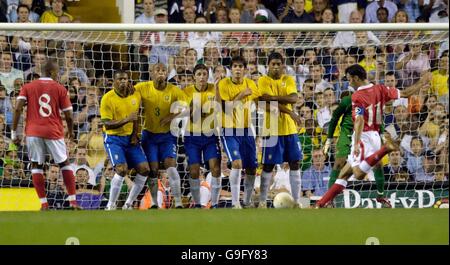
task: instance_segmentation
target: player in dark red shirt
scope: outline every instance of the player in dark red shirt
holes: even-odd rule
[[[72,209],[79,209],[76,200],[76,195],[75,180],[72,168],[68,160],[66,146],[64,140],[64,128],[60,114],[61,110],[64,114],[68,129],[67,137],[73,141],[73,119],[72,108],[68,93],[66,89],[56,81],[59,69],[56,63],[49,61],[45,66],[44,72],[47,77],[41,78],[23,86],[18,97],[14,115],[11,137],[15,144],[19,144],[21,140],[16,134],[17,126],[25,104],[27,105],[27,111],[25,131],[28,155],[32,163],[32,177],[33,183],[41,203],[41,210],[48,210],[48,204],[45,189],[45,182],[43,172],[43,166],[45,162],[45,156],[48,151],[55,162],[60,165],[65,185],[67,189],[69,202]]]
[[[431,78],[431,74],[427,72],[422,77],[416,84],[402,91],[392,87],[387,87],[381,84],[375,85],[368,82],[366,70],[361,66],[356,64],[346,68],[346,74],[351,86],[358,89],[352,96],[352,116],[354,123],[354,132],[352,138],[352,146],[350,155],[348,157],[347,163],[341,171],[339,177],[322,198],[317,202],[316,207],[323,207],[341,192],[344,190],[347,184],[347,179],[353,174],[357,180],[362,180],[371,169],[376,166],[379,167],[378,162],[387,154],[397,149],[397,144],[393,142],[388,133],[384,134],[385,138],[385,142],[383,146],[381,144],[381,138],[379,132],[383,119],[383,108],[386,102],[403,97],[408,97],[418,92],[420,88],[430,82]]]

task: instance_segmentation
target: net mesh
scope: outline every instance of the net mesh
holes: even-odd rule
[[[30,167],[25,144],[15,146],[10,142],[13,110],[16,97],[22,85],[43,75],[42,65],[49,59],[56,59],[61,66],[60,81],[69,90],[74,109],[76,142],[67,142],[70,160],[76,170],[82,166],[87,166],[88,177],[76,176],[80,200],[87,200],[86,206],[94,208],[103,207],[108,196],[110,179],[113,174],[103,146],[102,133],[98,126],[99,104],[102,95],[112,88],[112,73],[118,69],[130,71],[134,84],[150,79],[149,70],[153,63],[162,62],[169,67],[169,81],[183,88],[192,82],[192,70],[196,63],[204,63],[210,71],[210,83],[219,77],[230,76],[230,64],[232,56],[241,55],[247,62],[246,75],[255,80],[267,73],[267,56],[274,51],[283,53],[286,65],[285,72],[295,78],[300,98],[294,110],[303,117],[298,129],[302,144],[302,191],[313,199],[325,193],[328,177],[335,162],[336,145],[332,145],[330,156],[314,159],[313,152],[323,147],[332,113],[346,93],[353,90],[344,76],[345,67],[358,62],[368,71],[369,81],[377,84],[393,82],[396,87],[403,89],[415,83],[424,71],[433,71],[432,82],[411,98],[398,100],[384,108],[385,129],[401,143],[401,151],[384,158],[385,194],[398,207],[431,207],[438,201],[448,197],[448,31],[336,32],[122,32],[13,31],[0,31],[0,47],[2,56],[12,56],[10,66],[2,59],[0,77],[5,92],[0,92],[1,146],[0,209],[23,209],[31,207],[23,189],[32,187]],[[374,176],[371,172],[363,181],[352,180],[346,192],[335,200],[338,207],[380,207],[376,202],[377,190]],[[48,163],[46,167],[46,177],[49,199],[55,209],[66,206],[64,187],[57,167]],[[188,170],[182,137],[178,137],[177,168],[181,176],[183,195],[189,200]],[[290,190],[287,165],[281,165],[274,171],[270,199],[279,191]],[[230,191],[228,182],[229,164],[223,152],[222,167],[223,177],[222,205],[229,205]],[[118,203],[123,202],[132,183],[133,176],[128,176]],[[161,194],[168,187],[165,173],[161,172]],[[318,176],[311,187],[305,184],[310,180],[303,177],[308,174]],[[254,112],[254,126],[258,126],[263,113]],[[259,178],[257,178],[254,197],[257,203],[259,190]],[[22,116],[18,133],[22,134],[26,121]],[[148,194],[143,197],[141,208],[148,207]],[[402,197],[416,200],[413,204],[403,203]],[[334,135],[335,143],[339,137],[339,127]],[[258,158],[262,150],[258,145]],[[257,136],[257,144],[262,142]],[[203,175],[209,174],[206,168]]]

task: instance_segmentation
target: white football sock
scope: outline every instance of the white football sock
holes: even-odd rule
[[[290,170],[289,175],[290,184],[291,186],[291,190],[292,196],[295,202],[299,202],[298,201],[300,197],[301,183],[300,174],[300,170]]]
[[[241,169],[236,169],[232,168],[229,176],[230,178],[230,183],[232,198],[232,205],[236,205],[239,204],[240,191],[241,173]]]
[[[175,167],[170,167],[167,169],[167,173],[169,178],[169,183],[171,188],[171,192],[174,198],[175,202],[175,206],[182,206],[181,194],[181,190],[180,177]]]
[[[126,204],[131,205],[132,205],[135,200],[142,190],[145,184],[147,177],[139,174],[137,174],[134,180],[134,184],[133,185],[126,201]]]
[[[107,206],[108,208],[117,206],[116,205],[116,204],[118,197],[119,197],[121,188],[124,181],[124,177],[121,176],[116,173],[111,181],[110,191],[109,198]]]
[[[211,179],[211,204],[212,206],[217,205],[220,197],[220,193],[222,186],[222,178],[220,177],[214,177],[214,175]]]

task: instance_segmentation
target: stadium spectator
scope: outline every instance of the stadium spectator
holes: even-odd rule
[[[325,164],[326,156],[322,153],[321,149],[314,149],[312,153],[312,166],[303,173],[302,178],[302,190],[305,196],[309,198],[312,196],[320,196],[324,194],[328,188],[328,179],[331,172],[331,168]]]
[[[432,151],[428,150],[425,152],[423,152],[423,144],[419,138],[414,138],[411,142],[411,148],[413,149],[414,155],[408,157],[407,165],[408,169],[414,177],[414,181],[423,181],[427,182],[430,181],[434,181],[435,177],[436,161],[436,156]],[[420,154],[416,154],[420,151]]]
[[[312,3],[312,10],[310,14],[310,15],[314,20],[315,23],[322,23],[322,16],[325,9],[327,8],[328,4],[328,0],[313,0]]]
[[[392,19],[392,23],[409,23],[409,18],[407,13],[403,10],[398,10],[395,14],[393,18]]]
[[[349,55],[345,55],[343,61],[341,64],[337,64],[337,73],[334,73],[333,78],[335,78],[334,85],[334,90],[337,91],[339,97],[341,97],[343,91],[354,91],[354,88],[351,87],[347,78],[345,74],[345,69],[351,65],[356,64],[356,57]],[[342,52],[337,52],[338,56]],[[342,48],[343,52],[344,51],[346,50]]]
[[[192,9],[190,10],[194,11],[192,15],[190,14],[193,23],[193,19],[198,15],[203,15],[205,6],[203,0],[173,0],[168,2],[169,19],[169,23],[186,23],[184,11],[187,9]]]
[[[313,145],[312,138],[314,134],[314,120],[310,118],[304,121],[304,127],[300,130],[299,135],[299,143],[301,144],[302,156],[303,158],[300,164],[300,168],[302,172],[303,172],[309,168],[310,168],[311,164],[312,156]],[[300,115],[302,116],[301,112]]]
[[[323,10],[321,16],[321,22],[324,23],[335,23],[335,16],[331,8],[327,7],[324,9]],[[331,32],[330,33],[331,35]],[[333,34],[334,36],[334,33]]]
[[[64,60],[63,65],[60,69],[60,82],[66,86],[68,82],[71,77],[75,77],[79,78],[79,79],[84,86],[90,85],[90,81],[85,71],[77,67],[76,62],[75,52],[70,50],[66,50],[64,53]]]
[[[43,66],[46,64],[47,60],[47,56],[43,53],[42,53],[38,51],[32,55],[31,57],[32,67],[25,71],[24,70],[24,74],[25,80],[32,80],[33,75],[37,74],[39,77],[44,76],[44,71]]]
[[[325,70],[323,66],[317,62],[313,62],[309,69],[310,77],[314,83],[314,91],[315,93],[319,92],[323,92],[326,88],[333,88],[333,85],[325,80],[323,78]]]
[[[12,120],[12,116],[13,110],[11,102],[9,97],[7,94],[6,89],[0,82],[0,114],[4,115],[6,124],[7,123],[10,124]],[[10,122],[7,120],[10,119]]]
[[[310,77],[310,66],[312,66],[314,62],[317,62],[317,55],[314,49],[306,49],[302,52],[304,53],[298,57],[295,61],[296,81],[298,86],[304,84],[305,80]],[[302,91],[302,87],[300,87],[299,91]]]
[[[423,47],[421,43],[414,43],[410,45],[410,51],[404,53],[400,55],[395,65],[395,69],[399,71],[400,75],[400,79],[403,83],[399,87],[407,87],[418,81],[422,73],[430,69],[430,64],[428,55],[424,53],[422,49]]]
[[[399,9],[403,10],[408,14],[409,20],[410,23],[414,23],[417,17],[421,16],[421,7],[419,3],[419,1],[411,0],[396,0],[397,6],[398,4]]]
[[[216,41],[218,38],[218,36],[209,32],[189,32],[188,37],[189,44],[191,48],[192,49],[196,50],[196,55],[195,62],[203,57],[204,49],[205,46],[208,42],[212,41]],[[195,23],[202,24],[207,23],[206,17],[202,16],[197,16],[195,19]],[[195,63],[191,62],[187,62],[189,67],[190,66],[192,67],[191,71],[195,65]],[[187,52],[185,55],[188,56]]]
[[[411,177],[407,167],[406,162],[403,157],[401,153],[401,151],[393,151],[388,155],[389,157],[389,164],[388,164],[383,168],[384,174],[386,181],[390,182],[395,181],[410,181]]]
[[[339,31],[336,35],[333,41],[332,47],[341,47],[348,48],[354,46],[358,46],[357,37],[357,33],[359,32],[348,31],[342,32],[344,31]],[[350,17],[350,23],[362,23],[362,14],[357,10],[351,12]],[[376,45],[380,45],[380,41],[371,31],[367,31],[367,40],[369,40],[373,41]]]
[[[442,0],[444,1],[430,1],[428,5],[422,13],[429,14],[429,22],[434,23],[447,23],[449,22],[448,17],[448,1],[446,0]]]
[[[46,166],[45,175],[47,198],[49,206],[49,209],[63,209],[64,207],[68,207],[68,201],[65,200],[66,194],[64,183],[62,177],[60,177],[60,167],[56,164],[50,164]]]
[[[23,71],[17,69],[13,67],[13,60],[11,52],[6,51],[2,51],[0,55],[0,82],[5,86],[8,96],[11,92],[15,91],[14,84],[15,80],[19,78],[23,79]]]
[[[144,11],[141,15],[136,18],[135,23],[140,24],[151,24],[155,23],[154,12],[155,9],[154,0],[143,0],[143,3]]]
[[[274,14],[268,9],[264,7],[264,5],[257,3],[260,1],[258,0],[247,0],[244,2],[244,6],[240,19],[240,23],[255,23],[256,21],[257,16],[265,17],[269,23],[278,23],[278,20]],[[257,18],[260,19],[264,19],[262,18]],[[261,10],[263,11],[258,11]]]
[[[305,12],[305,0],[293,0],[292,3],[292,10],[283,18],[282,22],[285,23],[314,23],[314,18],[309,14]],[[321,1],[325,1],[323,0],[318,0]]]
[[[175,56],[178,54],[180,47],[176,46],[177,41],[177,37],[178,33],[176,32],[167,32],[165,35],[165,41],[159,46],[154,46],[151,51],[149,58],[149,64],[152,65],[158,63],[162,63],[166,65],[168,65],[170,57]]]
[[[228,9],[226,4],[224,0],[218,2],[214,1],[209,1],[208,8],[206,12],[206,18],[207,16],[209,22],[212,23],[224,24],[229,22],[228,15],[229,10]]]
[[[390,19],[389,18],[389,10],[387,8],[383,7],[379,7],[376,12],[376,16],[378,20],[378,23],[389,23]]]
[[[368,80],[370,81],[374,81],[375,79],[376,72],[377,68],[377,62],[376,58],[377,54],[377,48],[373,43],[369,43],[368,45],[363,48],[363,53],[364,57],[363,58],[358,64],[362,66],[366,71],[368,76]]]
[[[93,167],[97,168],[99,164],[103,164],[104,160],[106,159],[106,155],[103,143],[103,126],[101,122],[100,116],[94,115],[88,116],[87,121],[89,125],[89,133],[81,133],[79,139],[78,146],[87,148],[87,163]]]
[[[448,68],[448,58],[449,58],[448,54],[443,54],[439,59],[438,69],[432,72],[432,78],[430,92],[436,94],[439,98],[438,100],[441,102],[447,102],[448,104],[449,86],[448,79],[449,75]]]
[[[72,22],[73,18],[70,14],[69,14],[64,11],[65,0],[52,0],[50,1],[51,5],[51,10],[48,10],[43,13],[40,19],[41,24],[42,23],[58,23],[59,21],[58,22],[59,17],[63,16],[67,16]]]
[[[378,1],[374,1],[371,3],[367,5],[365,12],[365,23],[379,23],[382,21],[379,21],[377,14],[378,9],[383,7],[384,8],[388,10],[388,21],[391,21],[393,18],[398,9],[397,5],[392,1],[388,0],[380,0]]]
[[[314,117],[316,118],[318,125],[319,128],[324,129],[327,125],[328,123],[331,119],[331,112],[329,107],[326,103],[325,105],[324,93],[326,91],[331,91],[332,94],[333,92],[330,87],[325,89],[324,92],[316,92],[315,95],[315,101],[317,105],[318,108],[314,111]]]
[[[335,14],[337,14],[338,19],[339,23],[353,23],[355,22],[351,22],[350,16],[353,11],[357,11],[360,10],[361,14],[362,14],[367,4],[367,1],[363,0],[330,0],[329,4],[333,9]],[[362,18],[361,21],[362,23]]]
[[[32,22],[30,18],[30,10],[28,6],[26,5],[19,5],[17,8],[17,14],[16,23],[28,23]],[[35,20],[34,22],[36,22]]]
[[[94,86],[91,86],[86,89],[86,99],[85,104],[82,104],[74,114],[74,125],[76,129],[75,132],[79,134],[81,133],[85,133],[89,132],[89,128],[88,117],[98,115],[100,114],[99,109],[99,92],[98,88]]]
[[[83,43],[75,41],[66,41],[64,44],[64,49],[66,50],[73,51],[74,55],[74,58],[76,67],[84,71],[88,77],[89,79],[90,84],[94,80],[95,76],[95,70],[92,63],[91,59],[86,56]]]
[[[89,181],[92,177],[90,172],[87,167],[80,167],[75,170],[77,188],[77,192],[76,196],[77,202],[84,210],[88,210],[99,209],[103,202],[101,193],[95,188],[90,185]]]

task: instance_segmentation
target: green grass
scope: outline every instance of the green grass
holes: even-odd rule
[[[63,245],[68,237],[77,237],[82,245],[91,244],[155,244],[159,245],[172,244],[192,245],[201,244],[229,244],[233,245],[246,244],[354,244],[363,245],[368,237],[377,237],[381,244],[449,244],[449,211],[441,209],[326,209],[314,210],[310,209],[262,210],[255,209],[237,210],[224,209],[214,210],[186,209],[182,210],[118,211],[113,212],[99,211],[85,211],[13,212],[0,212],[0,244],[50,244]]]

